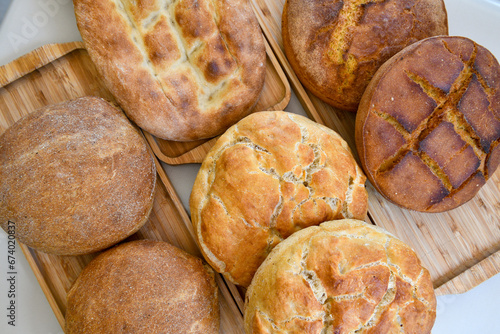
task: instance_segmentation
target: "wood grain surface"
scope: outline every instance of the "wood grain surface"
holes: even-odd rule
[[[75,43],[47,45],[0,68],[0,134],[21,117],[43,106],[89,95],[102,97],[113,103],[117,103],[98,77],[95,68],[82,44],[77,42]],[[144,238],[168,242],[200,258],[201,254],[195,242],[190,219],[159,161],[155,158],[158,174],[158,180],[153,209],[148,221],[137,233],[129,237],[126,241]],[[66,308],[66,295],[72,284],[81,271],[98,253],[79,256],[59,256],[42,253],[21,244],[21,248],[25,255],[62,328],[64,328],[64,316]],[[243,302],[235,286],[217,275],[216,280],[220,289],[221,333],[244,333],[242,313]]]
[[[431,273],[436,294],[462,293],[472,288],[500,271],[500,170],[497,170],[487,183],[471,201],[458,208],[445,213],[432,214],[415,212],[400,208],[384,199],[368,182],[369,202],[368,218],[371,222],[388,230],[413,247]],[[340,111],[326,104],[304,89],[284,55],[281,33],[281,19],[284,0],[252,0],[251,2],[265,36],[284,70],[295,93],[310,118],[335,130],[347,141],[353,151],[357,155],[354,138],[355,113]]]

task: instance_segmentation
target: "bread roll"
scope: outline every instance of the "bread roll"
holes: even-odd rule
[[[353,157],[346,142],[335,132],[304,117],[284,112],[259,112],[246,117],[221,136],[204,160],[193,187],[190,200],[191,216],[198,242],[205,258],[215,270],[222,273],[231,281],[242,286],[248,286],[254,273],[273,247],[296,231],[328,220],[346,218],[365,218],[367,210],[367,195],[364,185],[365,177]]]
[[[255,275],[246,295],[244,319],[246,333],[289,333],[305,334],[336,333],[340,334],[355,333],[364,334],[373,333],[402,333],[425,334],[430,333],[436,316],[436,301],[430,275],[411,248],[380,228],[355,220],[339,220],[304,229],[294,234],[274,248]]]
[[[75,255],[93,252],[111,246],[137,231],[147,220],[153,204],[156,175],[155,165],[142,136],[121,111],[100,98],[85,97],[56,105],[45,107],[26,116],[7,129],[0,137],[0,224],[7,231],[9,225],[15,224],[15,236],[21,242],[40,251],[62,255]]]
[[[103,253],[93,260],[81,273],[68,293],[67,299],[66,322],[65,332],[69,334],[130,333],[214,334],[219,333],[219,315],[218,292],[213,271],[199,259],[165,242],[142,240],[123,244]]]
[[[500,68],[498,62],[488,50],[467,38],[442,36],[423,40],[404,49],[381,67],[368,87],[361,102],[356,120],[356,144],[364,170],[375,188],[389,200],[405,208],[426,212],[440,212],[452,209],[470,200],[493,174],[500,162]]]
[[[448,34],[446,9],[443,0],[388,0],[384,1],[374,0],[287,0],[284,7],[282,19],[282,28],[283,42],[286,55],[295,72],[301,81],[312,93],[333,106],[343,110],[356,111],[363,92],[377,69],[393,55],[405,47],[421,39],[436,35]]]
[[[264,41],[255,16],[247,0],[226,0],[216,1],[204,0],[152,1],[74,0],[77,24],[90,56],[109,89],[130,119],[143,129],[160,138],[179,141],[187,141],[212,137],[221,133],[227,128],[248,114],[258,99],[264,83],[266,58]]]

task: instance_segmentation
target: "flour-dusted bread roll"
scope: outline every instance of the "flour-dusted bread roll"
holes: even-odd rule
[[[310,334],[334,333],[385,334],[401,333],[424,334],[430,333],[436,317],[436,301],[430,275],[411,248],[382,229],[361,221],[347,219],[323,223],[319,226],[310,227],[297,232],[274,248],[255,275],[247,292],[244,319],[246,333],[267,333]]]
[[[166,334],[219,334],[219,315],[218,290],[214,277],[214,272],[199,259],[165,242],[141,240],[122,244],[99,255],[81,273],[68,293],[67,302],[65,333],[70,334],[146,333],[151,334],[159,333]]]
[[[483,47],[464,37],[448,37],[442,36],[423,40],[404,49],[381,67],[368,87],[361,102],[356,120],[356,144],[364,170],[375,188],[389,200],[405,208],[426,212],[439,212],[452,209],[470,200],[495,171],[500,162],[500,66],[492,54]]]
[[[136,232],[147,220],[153,204],[156,175],[156,168],[143,137],[122,112],[100,98],[86,97],[39,109],[21,119],[0,135],[0,224],[6,231],[14,226],[15,236],[19,241],[40,251],[64,255],[72,255],[88,253],[108,247]]]
[[[282,31],[284,48],[289,61],[302,83],[318,97],[335,107],[345,110],[356,111],[363,92],[377,69],[393,55],[405,47],[419,40],[436,35],[444,35],[448,33],[446,8],[442,0],[328,0],[287,0],[284,7],[282,19]]]
[[[154,1],[106,0],[74,0],[77,24],[90,56],[109,89],[131,120],[143,129],[160,138],[179,141],[186,141],[212,137],[219,134],[249,113],[256,102],[264,84],[266,55],[264,41],[255,16],[247,0],[224,0],[218,1],[202,0]]]
[[[274,246],[298,230],[312,225],[316,225],[328,220],[346,218],[364,218],[367,211],[367,193],[364,185],[365,177],[352,155],[346,142],[335,132],[304,117],[280,111],[255,113],[243,119],[221,136],[206,157],[195,181],[190,200],[191,216],[197,240],[204,256],[216,271],[223,273],[228,279],[237,284],[248,286],[256,270]]]

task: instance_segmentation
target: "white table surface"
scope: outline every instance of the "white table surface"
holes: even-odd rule
[[[75,21],[72,2],[68,0],[14,0],[0,28],[0,65],[4,65],[22,55],[44,44],[68,42],[81,39]],[[15,327],[8,325],[8,300],[7,235],[2,229],[0,237],[0,333],[11,334],[59,334],[63,333],[33,273],[20,249],[16,249],[16,312]],[[437,319],[433,330],[433,334],[458,333],[500,333],[500,273],[463,295],[438,296]],[[448,13],[450,35],[457,35],[469,37],[490,50],[500,60],[500,0],[445,0]],[[199,166],[195,164],[174,167],[164,166],[186,209],[190,191]],[[286,110],[304,115],[304,111],[296,98],[292,95],[292,99]]]

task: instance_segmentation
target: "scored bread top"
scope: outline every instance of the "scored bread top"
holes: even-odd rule
[[[9,222],[15,223],[15,235],[18,240],[40,251],[64,255],[72,255],[88,253],[111,246],[137,231],[147,220],[153,205],[156,176],[156,168],[143,137],[122,112],[100,98],[86,97],[51,106],[45,107],[26,116],[7,129],[0,139],[0,224],[7,231]]]
[[[317,96],[335,107],[355,112],[364,90],[377,69],[388,59],[406,46],[424,38],[436,35],[444,35],[448,33],[446,9],[443,0],[327,0],[287,0],[284,7],[282,19],[282,31],[284,48],[289,61],[302,83]]]
[[[335,333],[343,334],[352,333],[369,334],[404,333],[425,334],[430,333],[436,316],[436,301],[430,275],[411,248],[382,229],[361,221],[348,219],[328,222],[299,231],[275,247],[258,270],[246,294],[244,320],[246,333],[302,333],[306,334]]]
[[[219,313],[218,292],[213,270],[199,259],[165,242],[146,240],[141,240],[125,243],[106,251],[98,256],[85,267],[69,291],[67,297],[66,323],[65,334],[86,333],[143,333],[154,334],[158,333],[215,334],[219,333]]]
[[[428,212],[438,212],[452,209],[471,199],[495,171],[500,162],[500,65],[489,51],[467,38],[438,36],[415,43],[397,54],[381,67],[368,87],[361,102],[356,121],[356,143],[364,169],[376,189],[392,202],[410,209]]]
[[[365,218],[367,210],[367,194],[364,186],[365,178],[352,155],[346,142],[335,132],[304,117],[284,112],[259,112],[246,117],[224,133],[205,158],[194,184],[190,200],[191,216],[197,240],[206,259],[217,271],[222,273],[233,282],[247,287],[255,271],[274,246],[297,230],[329,220],[344,218]]]
[[[213,137],[248,114],[258,98],[264,83],[266,58],[263,38],[252,10],[246,0],[143,0],[139,1],[119,0],[74,0],[77,23],[88,52],[109,89],[131,120],[145,130],[158,137],[171,140],[184,141]]]

